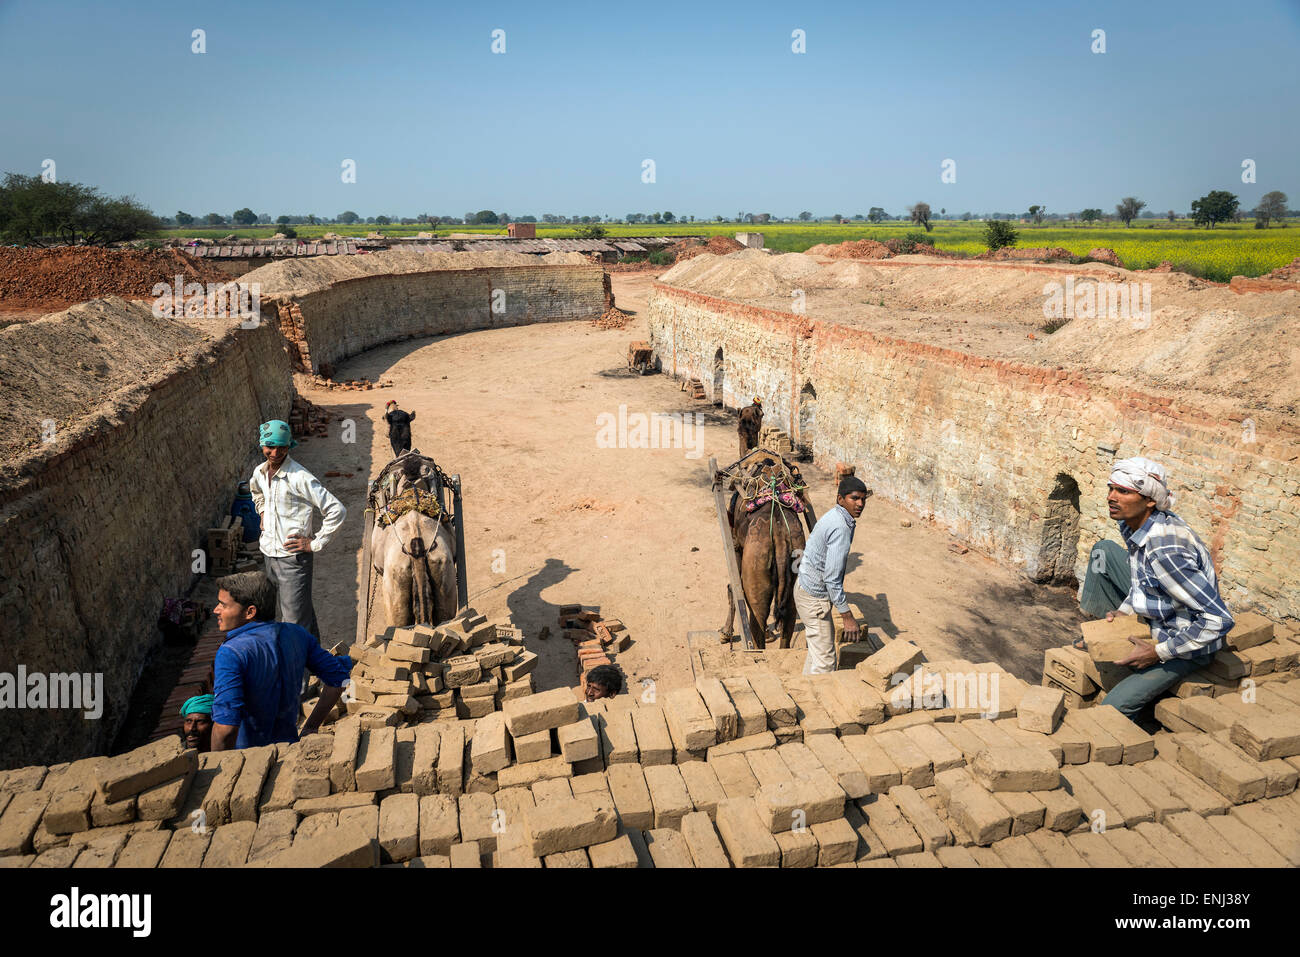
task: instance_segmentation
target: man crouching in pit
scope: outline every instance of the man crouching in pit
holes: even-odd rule
[[[1113,620],[1117,614],[1135,614],[1151,628],[1152,641],[1134,639],[1134,652],[1116,663],[1136,669],[1107,692],[1104,701],[1132,720],[1180,679],[1208,663],[1235,622],[1220,595],[1211,556],[1197,535],[1171,510],[1174,498],[1167,485],[1163,466],[1144,457],[1117,461],[1110,476],[1107,500],[1110,517],[1116,521],[1127,550],[1127,557],[1115,542],[1102,541],[1093,550],[1080,601],[1086,612]]]

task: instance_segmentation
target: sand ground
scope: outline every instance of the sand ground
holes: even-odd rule
[[[359,566],[365,485],[391,455],[381,414],[390,397],[417,414],[413,444],[464,481],[470,604],[493,620],[512,619],[541,658],[534,682],[539,689],[577,683],[576,653],[555,627],[559,605],[582,602],[624,622],[635,642],[617,661],[633,684],[651,678],[665,690],[691,682],[688,637],[710,642],[727,613],[722,545],[707,472],[710,455],[729,463],[736,454],[735,413],[694,402],[667,376],[631,376],[624,367],[627,342],[645,336],[645,300],[653,275],[632,273],[613,276],[617,305],[635,317],[623,331],[599,331],[586,322],[544,324],[411,341],[377,348],[339,365],[336,378],[392,378],[394,388],[351,393],[302,387],[305,396],[335,414],[328,437],[306,441],[294,454],[345,503],[350,513],[338,538],[317,557],[316,605],[326,646],[353,637],[362,578]],[[975,551],[954,555],[945,532],[875,495],[859,521],[845,588],[875,629],[916,642],[931,660],[955,657],[998,663],[1024,679],[1038,683],[1044,648],[1064,644],[1081,620],[1071,590],[1037,586]],[[600,448],[596,420],[603,412],[618,417],[621,404],[629,412],[702,415],[701,442],[682,449]],[[803,466],[818,515],[834,505],[831,476],[825,469]],[[355,444],[341,441],[343,419],[355,423]],[[371,617],[371,631],[382,629],[382,609]],[[352,477],[325,477],[326,471],[352,472]],[[551,626],[551,638],[539,640],[543,626]]]

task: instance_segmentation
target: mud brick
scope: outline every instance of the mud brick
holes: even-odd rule
[[[772,785],[791,782],[795,780],[795,775],[776,750],[746,752],[745,756],[759,786]]]
[[[453,844],[449,849],[448,854],[451,869],[470,868],[481,868],[482,864],[480,847],[476,841]]]
[[[207,771],[214,772],[203,793],[200,803],[207,825],[211,827],[227,824],[231,821],[231,799],[245,760],[243,752],[239,751],[211,752],[200,755],[200,773]],[[332,747],[332,742],[322,736],[327,750]],[[328,779],[323,793],[328,794]],[[193,789],[189,800],[194,799]]]
[[[33,849],[33,837],[51,799],[50,791],[31,791],[13,795],[0,819],[0,856],[4,856],[31,853]]]
[[[385,657],[390,663],[409,666],[426,664],[431,660],[432,654],[430,649],[426,647],[418,647],[397,643],[390,643],[384,651]]]
[[[1237,817],[1272,845],[1293,867],[1300,866],[1300,811],[1291,800],[1268,800],[1255,804],[1234,808],[1229,815]]]
[[[1049,735],[1056,730],[1064,714],[1065,706],[1063,693],[1058,690],[1041,687],[1029,687],[1023,694],[1017,708],[1017,720],[1019,727],[1025,730]]]
[[[474,655],[485,673],[515,659],[517,655],[517,650],[510,646],[499,642],[493,642],[483,645],[474,651]]]
[[[135,820],[137,808],[137,799],[133,797],[111,804],[105,802],[102,795],[95,791],[91,806],[91,819],[93,827],[98,828],[129,822]],[[9,795],[0,795],[0,811],[2,811]]]
[[[1099,764],[1079,765],[1079,772],[1100,792],[1103,797],[1121,816],[1123,823],[1126,827],[1131,827],[1144,821],[1154,821],[1155,817],[1154,808],[1117,772],[1116,767]],[[1108,819],[1108,824],[1112,827],[1116,823],[1113,819]]]
[[[1050,867],[1088,867],[1087,863],[1065,836],[1052,830],[1037,830],[1027,834],[1026,838],[1031,846],[1038,852]]]
[[[663,713],[673,739],[683,744],[686,750],[705,750],[719,741],[713,717],[697,690],[693,687],[673,690],[662,696]]]
[[[357,868],[376,867],[380,864],[379,844],[359,824],[339,825],[323,831],[311,840],[278,853],[268,860],[267,866],[275,868],[337,868],[342,867]]]
[[[754,796],[755,807],[762,821],[773,833],[842,816],[844,809],[844,794],[826,774],[824,781],[797,778],[789,782],[778,782],[760,785]]]
[[[860,764],[847,749],[840,739],[830,735],[815,735],[806,739],[805,744],[850,799],[860,798],[873,792],[867,775]]]
[[[696,689],[713,721],[717,742],[725,742],[737,737],[740,720],[738,712],[721,680],[715,677],[701,676],[696,680]]]
[[[459,722],[447,724],[439,728],[439,748],[436,775],[438,791],[455,796],[461,794],[464,786],[465,756],[465,727]]]
[[[520,786],[529,787],[537,782],[554,778],[565,778],[574,776],[573,766],[558,755],[547,759],[523,764],[516,764],[501,770],[497,776],[499,787],[503,788]]]
[[[1256,800],[1265,796],[1267,779],[1260,765],[1237,756],[1225,745],[1205,735],[1175,735],[1178,746],[1178,761],[1181,766],[1235,804]]]
[[[519,736],[572,723],[579,718],[579,706],[570,689],[559,688],[506,702],[503,707],[507,726],[512,735]]]
[[[893,800],[886,795],[880,794],[858,800],[854,803],[866,819],[870,829],[891,857],[921,851],[925,844]]]
[[[495,799],[491,794],[479,793],[466,793],[458,797],[459,823],[462,841],[469,843],[477,843],[481,853],[489,854],[496,849],[497,835],[497,820]]]
[[[64,844],[48,846],[38,850],[34,858],[28,866],[35,869],[54,869],[65,870],[71,868],[83,849],[83,845],[73,845]]]
[[[819,845],[810,828],[801,828],[796,831],[783,831],[774,835],[781,854],[780,867],[784,869],[799,868],[812,868],[817,866]]]
[[[934,782],[934,770],[929,758],[908,738],[899,731],[880,732],[874,736],[876,741],[899,770],[902,783],[918,788],[931,786]]]
[[[987,719],[978,719],[962,722],[961,727],[969,732],[984,743],[985,747],[1018,747],[1018,741],[1006,732],[1002,723]]]
[[[841,744],[862,769],[866,776],[869,793],[882,793],[903,782],[902,773],[897,766],[873,736],[852,736],[840,740]]]
[[[505,726],[504,715],[499,712],[492,712],[482,718],[476,723],[470,748],[472,762],[476,771],[483,774],[495,773],[510,764],[511,756],[510,738]]]
[[[1008,837],[989,846],[1003,861],[1009,868],[1044,868],[1049,866],[1046,860],[1026,837],[1022,835]]]
[[[1238,867],[1247,864],[1257,867],[1289,867],[1294,865],[1284,857],[1258,832],[1245,824],[1235,810],[1231,813],[1207,818],[1206,822],[1227,843],[1237,851]],[[1252,809],[1258,805],[1249,805]]]
[[[1029,833],[1042,827],[1045,819],[1045,806],[1029,791],[1002,791],[994,793],[994,797],[1012,817],[1011,836]]]
[[[1300,645],[1293,640],[1279,638],[1270,644],[1275,654],[1275,672],[1290,672],[1300,661]],[[1280,680],[1292,680],[1287,677]]]
[[[1099,824],[1104,827],[1123,826],[1123,815],[1096,786],[1091,778],[1083,772],[1084,765],[1067,767],[1061,771],[1064,788],[1079,804],[1084,816],[1084,823],[1090,825]]]
[[[381,791],[395,786],[396,780],[395,760],[396,732],[391,727],[370,729],[361,735],[356,761],[355,784],[358,791]]]
[[[1103,706],[1089,710],[1087,718],[1092,720],[1115,739],[1123,747],[1122,764],[1132,764],[1149,760],[1155,757],[1155,748],[1153,738],[1114,708]]]
[[[407,793],[388,796],[379,805],[379,835],[380,859],[382,863],[399,863],[416,856],[419,851],[420,798],[414,794]]]
[[[222,825],[213,830],[211,840],[202,862],[203,868],[230,868],[243,867],[247,862],[257,830],[257,825],[250,821],[241,821]]]
[[[471,685],[481,680],[482,670],[478,659],[472,655],[464,655],[450,658],[443,662],[442,669],[442,677],[446,688],[459,688],[466,685]]]
[[[775,748],[778,742],[774,732],[764,731],[757,734],[735,739],[709,748],[707,754],[708,759],[727,754],[736,754]]]
[[[595,758],[600,759],[600,739],[592,717],[583,717],[574,723],[562,726],[555,731],[561,754],[566,762],[575,763]]]
[[[863,726],[878,724],[884,720],[885,702],[877,690],[864,682],[856,671],[839,670],[817,680],[819,685],[824,685],[827,693],[833,695],[844,708],[852,721]]]
[[[611,841],[592,845],[586,850],[592,868],[601,869],[631,869],[639,866],[636,849],[627,834],[621,834]]]
[[[920,724],[904,730],[902,734],[915,745],[930,762],[935,773],[955,767],[961,767],[965,762],[964,754],[948,741],[935,724]]]
[[[844,817],[857,833],[859,841],[857,852],[857,860],[860,865],[863,861],[880,858],[887,858],[887,852],[882,841],[871,829],[864,814],[856,802],[849,802],[845,807]]]
[[[802,713],[799,721],[806,735],[818,733],[861,734],[864,728],[853,719],[849,710],[833,693],[829,683],[830,675],[788,677],[784,680],[787,688]]]
[[[803,741],[804,733],[799,726],[774,729],[772,732],[778,744],[778,745],[787,743]]]
[[[1182,717],[1181,706],[1181,699],[1174,697],[1160,699],[1156,703],[1154,709],[1155,718],[1167,729],[1174,732],[1184,732],[1200,730],[1197,726],[1189,722]]]
[[[678,831],[666,828],[656,828],[645,832],[646,842],[656,868],[695,868],[695,864],[685,839]]]
[[[354,717],[348,717],[336,723],[332,751],[329,764],[329,777],[333,791],[354,791],[356,786],[355,778],[357,754],[360,742],[361,731],[359,721]]]
[[[1135,647],[1130,638],[1149,640],[1151,636],[1149,627],[1134,615],[1116,615],[1112,622],[1102,619],[1080,623],[1080,628],[1087,647],[1086,652],[1094,662],[1113,663],[1129,656]]]
[[[172,831],[160,831],[137,832],[130,835],[125,846],[118,855],[114,865],[118,868],[134,868],[151,869],[157,867],[171,839]],[[250,826],[246,822],[243,826]]]
[[[781,862],[780,848],[772,834],[764,825],[760,818],[754,800],[747,798],[729,798],[718,805],[716,826],[725,848],[734,866],[740,868],[767,867],[779,867]]]
[[[1234,626],[1225,637],[1225,644],[1230,650],[1243,651],[1264,644],[1274,638],[1274,624],[1257,613],[1247,612],[1234,614]]]
[[[1009,813],[964,767],[942,772],[936,776],[935,784],[948,814],[971,838],[976,844],[985,846],[1010,835],[1012,821]]]
[[[933,852],[936,858],[944,868],[977,868],[981,866],[969,849],[959,846],[944,846],[936,848]]]
[[[607,774],[609,787],[618,816],[625,827],[645,829],[655,826],[655,808],[644,771],[639,764],[617,764],[609,767]],[[673,766],[662,766],[674,770]]]
[[[550,757],[552,753],[551,731],[543,730],[534,733],[514,738],[513,743],[516,761],[524,763],[542,760]]]
[[[689,762],[678,767],[694,808],[707,814],[711,820],[715,815],[718,802],[725,799],[727,795],[713,766],[707,762]]]
[[[1045,674],[1041,682],[1042,686],[1063,692],[1067,713],[1072,710],[1090,707],[1096,694],[1087,697],[1080,695],[1059,682],[1055,678]]]
[[[1210,825],[1204,817],[1189,811],[1169,816],[1164,823],[1176,836],[1192,847],[1214,867],[1242,867],[1242,854],[1236,847],[1223,838],[1219,831]]]
[[[700,868],[728,868],[730,864],[709,814],[699,810],[683,816],[680,827],[681,834],[695,867]],[[593,865],[595,858],[593,849]]]
[[[355,668],[352,674],[354,678],[365,677],[369,684],[376,680],[408,683],[414,680],[421,672],[412,673],[411,663],[401,663],[382,660],[376,663],[364,666],[364,670],[360,675]]]
[[[617,817],[612,809],[596,807],[585,801],[571,798],[549,802],[526,812],[525,825],[533,853],[539,857],[582,849],[592,845],[614,840],[618,833]]]
[[[1097,685],[1088,677],[1086,664],[1090,659],[1086,652],[1068,646],[1063,648],[1048,649],[1045,653],[1044,662],[1044,677],[1052,679],[1069,691],[1081,696],[1089,695],[1097,690]]]
[[[90,808],[95,793],[89,782],[69,782],[52,797],[45,812],[43,824],[52,834],[67,834],[87,830],[91,827]]]
[[[542,859],[544,867],[548,869],[587,869],[591,868],[590,858],[585,847],[573,850],[545,855]]]
[[[485,675],[485,680],[473,684],[465,685],[456,690],[459,696],[463,699],[487,697],[494,697],[501,688],[496,678]]]
[[[1226,813],[1231,804],[1228,800],[1177,764],[1159,759],[1143,764],[1141,770],[1165,788],[1178,800],[1187,804],[1190,811],[1202,817]]]
[[[183,776],[197,769],[197,751],[185,748],[179,738],[169,736],[103,762],[97,767],[96,786],[108,804],[115,803],[160,784]]]
[[[970,760],[980,751],[988,746],[984,740],[970,730],[969,722],[947,722],[934,724],[935,730],[939,732],[948,743],[958,750],[966,761]]]
[[[798,707],[785,689],[777,675],[765,672],[755,672],[746,676],[751,689],[759,700],[767,715],[767,730],[793,727],[798,724]]]
[[[262,746],[241,751],[244,760],[230,797],[230,818],[232,822],[243,821],[256,822],[260,795],[274,758],[275,746]]]
[[[1058,765],[1063,764],[1063,749],[1054,741],[1050,735],[1045,735],[1034,732],[1028,732],[1020,728],[1015,717],[995,720],[994,726],[1005,733],[1017,747],[1025,747],[1035,750],[1047,750]]]
[[[260,815],[272,810],[280,810],[291,808],[296,799],[292,793],[289,767],[300,745],[296,743],[283,743],[275,746],[276,759],[268,772],[256,810]]]
[[[733,738],[742,738],[767,731],[767,714],[757,696],[746,679],[740,676],[723,677],[721,681],[737,714],[737,728]]]
[[[639,761],[644,766],[649,766],[672,763],[674,750],[672,739],[663,710],[657,706],[643,706],[631,711],[633,726],[640,754]]]
[[[533,806],[546,803],[554,800],[574,798],[570,779],[551,779],[545,781],[537,782],[530,788],[534,799]]]
[[[532,791],[527,788],[516,787],[499,790],[495,796],[497,813],[496,817],[497,851],[527,848],[528,841],[524,826],[525,812],[536,805]],[[527,856],[533,857],[531,850],[526,850]],[[536,866],[525,861],[526,866]]]
[[[261,815],[257,823],[257,829],[248,856],[249,863],[269,858],[290,847],[297,826],[298,816],[291,808],[266,812]]]
[[[1138,824],[1132,832],[1141,836],[1164,859],[1173,867],[1186,868],[1202,868],[1211,866],[1208,859],[1166,827],[1158,823],[1145,822]],[[1212,820],[1223,820],[1221,816]]]
[[[539,660],[536,653],[525,651],[512,662],[502,665],[503,673],[507,682],[514,682],[528,675],[534,671]]]
[[[938,815],[920,795],[916,789],[906,785],[898,785],[890,790],[889,796],[903,816],[921,838],[924,849],[932,851],[941,846],[953,843],[952,833]]]
[[[0,793],[13,794],[38,790],[41,786],[47,774],[47,768],[43,766],[29,766],[22,768],[0,771]]]
[[[644,769],[645,782],[649,790],[654,812],[654,824],[656,828],[676,828],[680,826],[681,819],[695,809],[681,771],[674,765],[648,767]],[[702,767],[708,768],[703,762],[696,762]]]
[[[1088,831],[1068,835],[1067,842],[1083,859],[1090,868],[1129,868],[1131,863],[1101,834]]]
[[[175,817],[183,807],[197,773],[196,769],[183,776],[148,789],[137,795],[137,818],[146,821],[164,821]]]
[[[1274,714],[1261,711],[1257,713],[1237,718],[1230,727],[1230,740],[1255,760],[1262,761],[1288,757],[1300,754],[1300,711],[1287,714]]]
[[[1231,743],[1229,731],[1220,731],[1210,735],[1214,740],[1223,745],[1235,756],[1247,765],[1256,769],[1265,776],[1265,798],[1287,795],[1294,791],[1297,783],[1297,771],[1283,759],[1274,759],[1263,761],[1257,761],[1244,751]]]
[[[1155,777],[1147,773],[1145,764],[1141,766],[1122,765],[1112,769],[1122,782],[1138,794],[1152,808],[1154,823],[1163,823],[1164,819],[1173,813],[1180,813],[1189,809],[1187,802],[1175,795]]]
[[[1063,726],[1077,734],[1087,738],[1090,743],[1090,761],[1108,764],[1118,764],[1122,762],[1124,746],[1091,715],[1092,708],[1085,711],[1069,711],[1063,720]]]
[[[330,767],[333,749],[333,739],[330,735],[316,734],[302,739],[286,769],[289,776],[291,792],[294,798],[320,797],[330,794]]]
[[[744,753],[733,753],[720,755],[709,759],[708,764],[712,766],[728,798],[752,798],[758,787],[758,783]],[[613,766],[608,770],[612,777]]]
[[[158,865],[159,868],[196,868],[201,867],[213,835],[211,830],[196,831],[186,829],[175,831]]]
[[[376,794],[372,792],[340,792],[329,796],[301,799],[295,802],[292,808],[301,818],[323,814],[337,813],[350,808],[372,806],[376,803]]]
[[[481,697],[461,698],[458,693],[455,700],[455,711],[459,719],[473,719],[485,717],[495,711],[495,701],[493,697]]]
[[[1273,673],[1277,667],[1277,655],[1272,643],[1270,643],[1235,652],[1250,663],[1250,676],[1257,678]]]
[[[869,657],[858,663],[855,669],[865,682],[881,692],[887,692],[892,687],[891,678],[897,673],[910,674],[915,666],[925,660],[921,650],[910,642],[900,639],[895,639]]]
[[[1205,669],[1210,674],[1221,678],[1235,680],[1250,675],[1252,666],[1250,660],[1240,653],[1225,648],[1215,653]]]
[[[931,868],[942,868],[942,865],[933,853],[925,851],[921,851],[899,855],[894,859],[897,867],[910,869]]]

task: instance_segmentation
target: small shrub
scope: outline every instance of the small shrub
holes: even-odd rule
[[[651,264],[660,265],[672,265],[675,261],[675,255],[666,250],[658,250],[649,254],[648,260]]]
[[[986,224],[984,232],[984,241],[990,251],[1006,247],[1014,247],[1018,239],[1018,233],[1009,221],[992,220]]]
[[[1071,321],[1070,318],[1061,317],[1063,318],[1052,319],[1040,327],[1041,331],[1049,335],[1060,329]]]

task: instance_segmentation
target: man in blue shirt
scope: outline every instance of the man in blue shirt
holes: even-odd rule
[[[303,735],[314,733],[338,700],[353,665],[350,657],[330,655],[320,647],[319,640],[302,626],[273,620],[277,606],[276,586],[261,572],[244,572],[218,579],[218,602],[215,610],[219,626],[228,636],[215,655],[211,747],[215,751],[299,740],[300,687],[304,668],[319,676],[326,686],[302,730]]]
[[[1118,663],[1136,669],[1108,692],[1103,703],[1115,707],[1131,719],[1183,677],[1207,664],[1215,652],[1222,648],[1235,621],[1220,596],[1213,561],[1206,547],[1182,519],[1170,511],[1173,501],[1161,464],[1139,457],[1119,461],[1113,466],[1107,499],[1109,515],[1116,522],[1129,554],[1129,592],[1119,607],[1106,613],[1107,621],[1118,614],[1135,614],[1151,627],[1152,641],[1133,639],[1134,651]],[[1090,568],[1089,577],[1114,571],[1104,568]]]
[[[805,626],[807,653],[803,674],[821,674],[833,672],[836,666],[832,609],[840,613],[847,641],[857,641],[859,634],[859,627],[848,606],[843,587],[846,565],[856,525],[870,492],[859,478],[848,476],[841,481],[837,491],[837,505],[818,520],[808,540],[801,560],[794,595],[796,608]]]

